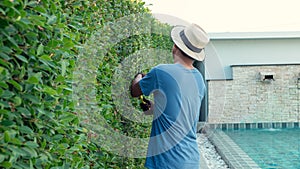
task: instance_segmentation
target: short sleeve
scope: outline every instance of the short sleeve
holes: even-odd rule
[[[154,69],[151,69],[149,73],[140,80],[139,83],[141,90],[144,95],[149,96],[153,90],[157,89],[157,81],[156,68],[152,68]]]

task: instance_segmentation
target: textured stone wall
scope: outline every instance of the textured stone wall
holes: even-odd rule
[[[298,79],[300,71],[300,65],[255,65],[253,66],[232,66],[233,79],[224,81],[220,80],[208,81],[208,121],[212,123],[245,123],[268,122],[300,122],[300,83]],[[261,81],[261,77],[260,74],[264,74],[271,78],[272,74],[275,81]]]

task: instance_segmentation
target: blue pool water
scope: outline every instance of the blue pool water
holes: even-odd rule
[[[240,130],[227,130],[223,131],[237,144],[239,145],[241,149],[249,155],[261,168],[266,169],[280,169],[278,168],[287,169],[300,169],[300,131],[299,127],[294,129],[262,129]]]

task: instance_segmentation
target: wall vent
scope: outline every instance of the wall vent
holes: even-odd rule
[[[270,83],[271,81],[275,81],[275,73],[273,72],[261,72],[259,73],[260,79],[260,81]]]
[[[297,88],[300,89],[300,72],[298,75],[297,84]]]

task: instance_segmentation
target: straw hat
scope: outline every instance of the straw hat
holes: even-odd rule
[[[190,24],[190,25],[185,27],[183,26],[176,26],[172,29],[171,33],[171,37],[174,43],[184,52],[189,56],[194,59],[199,61],[203,61],[205,57],[204,48],[209,42],[209,38],[206,32],[198,25],[194,24]]]

